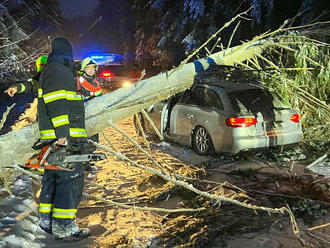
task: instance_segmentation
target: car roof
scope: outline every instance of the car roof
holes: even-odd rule
[[[239,91],[243,90],[262,89],[268,89],[257,83],[243,83],[235,82],[237,83],[231,82],[222,82],[217,84],[207,83],[200,83],[194,84],[195,88],[196,86],[200,86],[209,87],[218,90],[223,90],[227,92]]]
[[[218,89],[222,89],[228,92],[244,90],[257,89],[268,89],[262,85],[260,77],[251,71],[244,70],[231,66],[216,65],[212,65],[208,70],[198,74],[195,78],[194,86],[201,85],[208,85],[214,87]]]

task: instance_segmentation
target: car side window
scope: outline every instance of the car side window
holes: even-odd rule
[[[189,97],[187,99],[185,103],[186,104],[194,105],[203,106],[204,92],[204,88],[200,87],[196,87],[190,91]]]
[[[215,91],[211,89],[205,88],[204,97],[204,106],[209,107],[215,108],[223,110],[223,105],[218,95]]]
[[[180,98],[179,102],[178,103],[186,104],[186,103],[190,96],[192,91],[189,89],[185,91]]]
[[[181,99],[181,103],[200,106],[206,107],[215,108],[223,110],[223,105],[218,95],[214,90],[202,87],[197,87],[192,90],[185,92],[185,93]]]

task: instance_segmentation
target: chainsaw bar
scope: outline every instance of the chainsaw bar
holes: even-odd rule
[[[43,147],[39,153],[34,155],[29,159],[25,165],[25,167],[36,169],[64,170],[70,171],[74,169],[71,167],[72,163],[84,163],[92,161],[99,161],[105,159],[106,155],[102,153],[79,154],[75,155],[66,155],[66,151],[65,147],[60,147],[53,145],[48,145]]]
[[[96,161],[104,160],[106,157],[106,155],[102,153],[94,153],[90,154],[74,155],[72,155],[66,156],[63,162],[64,163],[77,163],[81,162]]]

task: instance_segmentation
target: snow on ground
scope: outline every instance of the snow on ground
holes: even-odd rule
[[[37,227],[37,205],[34,199],[31,179],[23,175],[16,180],[12,186],[13,196],[9,196],[4,191],[0,192],[0,248],[55,248],[59,247],[63,248],[144,247],[150,247],[154,248],[167,247],[162,236],[168,232],[172,236],[166,242],[178,239],[176,246],[186,238],[185,225],[192,225],[193,233],[187,233],[193,238],[203,235],[197,222],[204,218],[196,215],[183,215],[182,219],[174,217],[166,213],[138,211],[134,209],[123,209],[111,206],[107,206],[105,202],[85,199],[81,202],[77,215],[77,222],[80,227],[90,227],[93,236],[83,241],[72,243],[55,242],[51,236],[46,234]],[[269,188],[269,193],[282,192],[276,187],[275,180],[284,189],[291,190],[295,183],[285,179],[285,167],[280,168],[257,160],[243,161],[235,161],[230,158],[222,156],[200,156],[188,148],[165,142],[151,141],[151,154],[169,170],[174,170],[185,176],[194,177],[202,171],[201,167],[207,168],[209,174],[207,179],[216,182],[223,182],[234,178],[234,184],[261,185],[260,191]],[[160,207],[169,209],[180,208],[189,202],[174,190],[172,185],[150,173],[132,166],[116,157],[109,155],[106,160],[98,162],[96,174],[91,173],[85,178],[95,184],[86,183],[85,193],[95,196],[131,205]],[[268,244],[299,244],[290,231],[291,226],[274,217],[274,221],[280,225],[285,225],[285,232],[272,233],[265,228],[261,230],[255,225],[256,232],[247,232],[252,224],[259,221],[261,225],[264,220],[263,215],[255,215],[251,212],[240,208],[234,210],[235,215],[239,212],[243,213],[243,218],[232,218],[229,210],[220,211],[214,216],[210,214],[205,221],[206,230],[216,230],[218,237],[208,243],[209,247],[221,247],[225,244],[229,247],[241,247],[241,242],[252,247],[273,247]],[[152,163],[120,134],[109,127],[105,132],[115,149],[139,164],[152,167]],[[119,123],[117,126],[138,140],[132,126],[132,121],[128,119]],[[184,221],[183,225],[175,234],[175,227],[180,221]],[[242,222],[242,227],[229,224],[238,220]],[[101,136],[100,143],[107,146],[107,140]],[[329,220],[319,218],[319,222],[310,224],[316,225]],[[223,234],[237,231],[242,232],[232,236]],[[295,165],[292,169],[304,169]],[[304,187],[303,182],[298,184]],[[247,224],[243,222],[250,219]],[[268,233],[272,234],[271,238]]]
[[[32,187],[32,181],[27,175],[21,175],[13,184],[11,188],[13,195],[9,195],[2,190],[0,193],[0,247],[2,248],[6,247],[15,248],[36,248],[43,247],[42,243],[39,240],[43,239],[46,235],[36,224],[38,219],[37,214],[37,205],[33,198]]]

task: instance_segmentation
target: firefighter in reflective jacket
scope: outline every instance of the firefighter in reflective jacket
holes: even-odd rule
[[[42,141],[47,142],[57,141],[58,145],[69,147],[70,144],[82,144],[86,139],[84,104],[81,96],[78,92],[73,72],[73,58],[72,47],[68,40],[61,38],[56,38],[52,43],[52,51],[48,57],[48,61],[47,65],[41,74],[38,86],[38,119],[40,135]],[[84,182],[84,166],[80,164],[73,164],[74,171],[54,170],[45,170],[40,197],[39,216],[39,226],[45,231],[53,234],[54,239],[65,240],[79,240],[85,238],[90,235],[90,229],[81,229],[76,225],[75,220],[78,205],[81,198]]]
[[[100,86],[98,81],[96,79],[96,72],[98,68],[96,62],[89,58],[86,58],[82,61],[80,71],[77,73],[79,74],[76,78],[77,87],[84,100],[85,101],[89,100],[94,97],[99,96],[102,94],[102,90]],[[97,142],[99,142],[99,134],[95,134],[90,137],[89,137],[92,141]],[[89,165],[86,165],[86,170],[90,170],[92,167],[93,163]]]
[[[16,83],[12,85],[4,92],[8,94],[8,95],[12,97],[17,93],[37,93],[38,82],[42,71],[47,63],[48,56],[41,56],[36,60],[36,64],[37,72],[32,78],[30,78],[24,82],[22,82]]]
[[[98,81],[96,79],[96,72],[98,68],[96,62],[89,58],[86,58],[82,61],[79,75],[76,77],[77,85],[78,89],[82,95],[85,101],[102,94],[102,90],[100,86]]]

